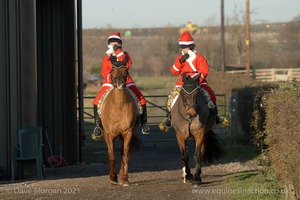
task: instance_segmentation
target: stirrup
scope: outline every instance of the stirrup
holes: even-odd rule
[[[102,138],[103,134],[103,133],[102,129],[98,126],[96,127],[95,127],[92,135],[91,136],[92,139],[96,141],[98,141]]]
[[[148,125],[146,124],[142,125],[142,126],[141,130],[142,128],[142,133],[145,134],[149,134],[150,133],[150,129]]]
[[[165,118],[162,123],[163,123],[163,126],[167,128],[171,128],[172,126],[172,124],[171,119],[167,118]]]
[[[215,119],[216,120],[216,124],[222,124],[228,127],[230,126],[230,123],[228,119],[223,117],[219,115],[217,115]]]
[[[170,119],[166,118],[159,124],[159,127],[160,131],[164,132],[168,132],[171,127],[172,127],[172,123]],[[167,124],[168,121],[170,121],[170,125]]]

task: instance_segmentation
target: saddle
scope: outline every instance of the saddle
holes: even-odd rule
[[[103,104],[103,103],[108,95],[112,90],[115,87],[111,86],[101,97],[98,102],[97,108],[98,108],[97,112],[98,112],[99,117],[101,117],[101,112]],[[129,91],[129,92],[132,96],[134,99],[136,103],[137,108],[139,112],[139,114],[143,114],[143,109],[141,104],[138,98],[132,90],[131,91],[128,87],[124,88]]]

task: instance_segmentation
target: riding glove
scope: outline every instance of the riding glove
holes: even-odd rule
[[[179,60],[179,61],[181,64],[186,61],[189,57],[189,54],[186,54],[182,55],[182,56]]]

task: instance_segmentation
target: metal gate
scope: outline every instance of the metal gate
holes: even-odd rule
[[[147,99],[148,122],[154,131],[159,131],[157,128],[159,123],[164,119],[166,115],[165,110],[166,112],[166,105],[167,95],[145,95],[146,101]],[[84,140],[87,141],[91,141],[90,138],[94,128],[94,118],[92,102],[94,98],[94,96],[84,96],[84,130],[85,136]],[[218,101],[219,114],[226,117],[227,113],[226,98],[225,94],[216,94]],[[214,131],[222,138],[226,138],[227,137],[226,132],[227,132],[225,127],[220,125],[221,126],[217,125],[214,127]]]
[[[141,131],[137,131],[138,136],[142,139],[145,148],[171,147],[177,149],[177,142],[174,129],[172,129],[167,133],[163,133],[159,131],[158,125],[165,117],[165,110],[167,95],[145,95],[147,102],[148,121],[151,130],[150,134],[146,135],[141,134]],[[81,151],[84,162],[91,163],[103,163],[107,162],[107,151],[105,142],[103,140],[97,141],[92,140],[91,137],[94,127],[94,121],[93,106],[92,102],[95,96],[84,96],[84,135],[82,143]],[[224,94],[215,94],[218,98],[218,102],[219,112],[222,116],[226,116],[227,112],[226,105],[226,98]],[[227,128],[221,125],[216,125],[213,130],[223,141],[228,137],[227,132],[228,134]],[[191,145],[194,143],[190,139],[186,145]],[[116,145],[116,149],[120,149],[119,143],[117,141]]]

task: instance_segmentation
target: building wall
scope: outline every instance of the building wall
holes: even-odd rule
[[[15,145],[16,137],[15,130],[21,126],[21,98],[21,86],[20,82],[21,74],[21,56],[22,50],[20,42],[20,20],[19,22],[20,7],[18,1],[0,0],[1,17],[0,26],[0,63],[1,61],[0,70],[0,91],[1,93],[0,98],[1,102],[0,109],[0,124],[1,128],[0,137],[1,137],[0,144],[0,165],[4,170],[4,174],[8,175],[10,164],[10,147]]]
[[[32,126],[41,126],[48,129],[51,140],[51,145],[54,149],[54,154],[59,154],[62,145],[62,152],[65,158],[70,164],[74,164],[78,162],[77,131],[76,126],[77,122],[76,111],[76,83],[75,34],[75,0],[0,0],[0,103],[0,124],[1,128],[0,135],[0,166],[7,177],[10,177],[10,151],[11,147],[16,145],[16,130],[21,127]],[[45,148],[44,151],[45,165],[46,159],[50,155],[49,148]]]
[[[7,61],[8,63],[7,55],[6,50],[7,52],[7,35],[6,30],[4,27],[6,27],[6,13],[7,15],[6,8],[7,8],[6,3],[4,0],[0,0],[0,27],[3,27],[3,28],[0,29],[0,92],[5,95],[0,95],[0,123],[1,129],[0,133],[1,137],[0,144],[0,179],[3,174],[3,168],[7,168],[7,157],[8,153],[7,150],[6,145],[8,138],[7,134],[9,129],[8,130],[7,123],[8,112],[7,105],[8,107],[7,90],[7,86],[8,88],[7,81]]]
[[[40,115],[38,120],[47,130],[50,139],[54,154],[61,154],[61,148],[63,157],[70,163],[74,164],[78,162],[77,129],[76,124],[77,120],[76,77],[75,36],[75,7],[74,0],[39,0],[37,3],[37,41],[38,73],[38,106]],[[49,147],[44,150],[49,156]]]

